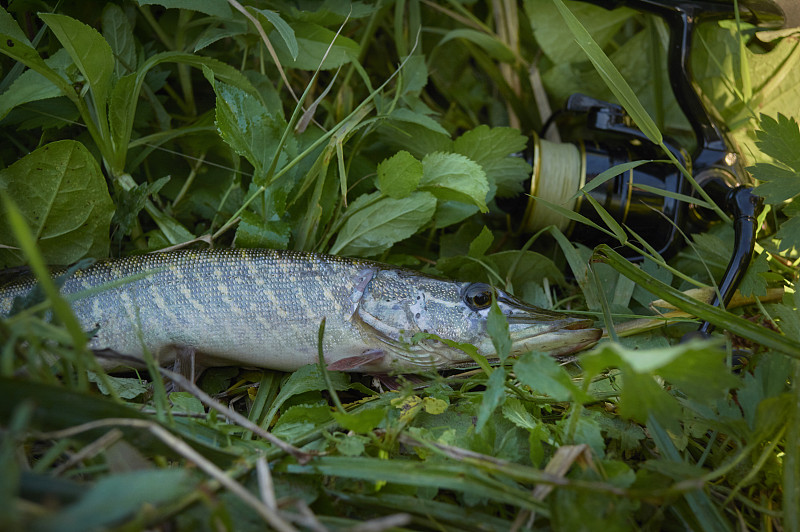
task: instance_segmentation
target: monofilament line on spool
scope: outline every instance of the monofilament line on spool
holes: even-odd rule
[[[533,137],[534,145],[531,182],[527,207],[523,217],[521,229],[526,232],[533,232],[550,225],[554,225],[563,232],[569,227],[571,220],[535,199],[539,198],[569,210],[575,210],[578,199],[575,194],[585,183],[585,171],[582,154],[576,145],[569,143],[556,143],[541,139],[534,132]]]

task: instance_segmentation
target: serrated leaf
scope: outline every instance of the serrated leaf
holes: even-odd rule
[[[241,89],[227,84],[218,82],[214,84],[217,96],[216,113],[216,124],[221,137],[239,154],[245,157],[256,169],[255,184],[263,184],[266,171],[280,145],[280,140],[287,125],[281,114],[272,114],[255,97]],[[289,152],[293,152],[296,144],[292,136],[283,148],[278,163],[279,167],[288,161]]]
[[[788,117],[779,112],[776,119],[763,114],[760,117],[760,130],[756,131],[756,144],[761,151],[795,171],[800,171],[800,126],[794,117]]]
[[[486,198],[489,191],[489,186],[485,172],[477,163],[460,154],[436,152],[426,155],[422,161],[423,167],[423,175],[419,189],[431,192],[438,198],[444,200],[453,200],[477,206],[483,212],[487,212]]]
[[[572,380],[568,373],[549,355],[538,352],[532,352],[523,355],[514,362],[514,372],[518,380],[523,384],[531,388],[534,392],[549,396],[558,401],[565,401],[569,400],[586,401],[591,400]]]
[[[758,274],[770,271],[766,253],[762,253],[755,255],[739,285],[739,290],[743,296],[753,296],[758,297],[767,295],[767,282],[765,278]]]
[[[429,193],[417,191],[402,199],[384,197],[372,204],[356,211],[347,220],[340,231],[334,244],[330,253],[359,256],[372,256],[383,252],[397,242],[411,236],[428,223],[433,216],[436,206],[436,198]]]
[[[27,47],[32,48],[32,45],[25,34],[14,19],[4,8],[0,7],[0,34],[8,35],[18,41],[25,44]]]
[[[226,1],[216,0],[136,0],[137,4],[141,6],[148,5],[159,5],[169,9],[183,9],[200,12],[209,15],[226,19],[231,19],[232,13],[229,5]]]
[[[286,249],[288,245],[291,234],[291,226],[288,222],[277,220],[265,220],[260,216],[254,213],[244,210],[241,214],[241,219],[238,225],[234,241],[234,247],[253,248],[259,248]]]
[[[511,63],[515,61],[514,53],[499,39],[482,32],[476,30],[465,28],[450,30],[441,40],[439,46],[453,39],[463,39],[473,43],[481,48],[493,58],[506,63]]]
[[[774,238],[780,242],[778,246],[780,251],[793,249],[800,250],[800,216],[795,216],[782,223]]]
[[[538,420],[527,410],[522,402],[518,399],[513,397],[508,397],[502,407],[502,413],[504,417],[519,427],[524,429],[533,430],[542,425],[542,422]]]
[[[104,118],[106,110],[106,104],[111,85],[111,80],[115,64],[112,50],[107,41],[93,28],[68,16],[50,13],[39,15],[53,32],[72,58],[78,68],[84,76],[93,94],[95,108]]]
[[[779,167],[769,163],[758,163],[748,169],[752,175],[761,182],[752,192],[764,198],[767,203],[775,205],[783,202],[800,194],[800,175],[796,171]]]
[[[107,257],[109,246],[109,228],[114,209],[103,175],[95,159],[81,143],[70,140],[62,140],[46,145],[32,152],[0,172],[0,190],[7,192],[20,209],[28,226],[32,230],[39,248],[48,264],[70,264],[84,257]],[[3,216],[0,220],[0,243],[9,246],[16,246],[7,219]],[[18,265],[22,262],[7,250],[0,249],[0,268]]]
[[[377,168],[378,180],[378,188],[386,195],[396,199],[400,199],[406,197],[416,189],[423,175],[423,165],[419,160],[406,151],[400,151],[393,156],[379,163]]]

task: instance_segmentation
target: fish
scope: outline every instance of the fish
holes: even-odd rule
[[[173,363],[179,350],[190,350],[204,366],[237,365],[292,371],[318,361],[320,323],[325,319],[322,347],[325,362],[330,370],[373,373],[415,373],[452,368],[474,363],[472,357],[457,344],[471,344],[484,358],[498,358],[487,328],[487,318],[493,299],[508,321],[512,356],[535,350],[566,356],[595,343],[602,335],[592,320],[536,307],[486,283],[448,280],[411,270],[368,260],[294,251],[261,249],[207,249],[164,252],[102,260],[82,269],[54,271],[53,276],[63,275],[61,289],[88,338],[88,348],[97,351],[110,351],[143,360],[147,350],[163,365]],[[0,317],[9,318],[15,298],[29,295],[37,280],[29,275],[0,288]]]

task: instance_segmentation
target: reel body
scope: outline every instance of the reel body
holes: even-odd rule
[[[672,256],[684,243],[682,233],[701,231],[719,220],[714,212],[678,198],[697,197],[697,191],[673,163],[651,162],[630,169],[594,187],[592,181],[605,171],[624,163],[647,160],[656,161],[666,158],[662,147],[654,144],[639,130],[619,105],[576,94],[569,98],[564,110],[549,119],[542,136],[551,122],[561,123],[565,118],[573,122],[560,130],[564,142],[555,144],[535,135],[529,155],[533,168],[529,195],[543,197],[545,203],[529,197],[521,219],[521,230],[530,233],[552,223],[569,234],[572,239],[593,246],[603,242],[613,245],[618,242],[606,234],[583,224],[576,224],[548,206],[548,202],[577,212],[601,226],[605,225],[592,204],[592,200],[601,206],[635,238],[643,240],[662,256]],[[665,147],[690,173],[699,186],[734,220],[735,236],[734,251],[712,305],[728,304],[750,262],[755,244],[756,217],[762,206],[762,199],[752,194],[749,179],[724,131],[704,106],[692,83],[689,63],[694,27],[700,22],[735,18],[735,3],[716,0],[583,0],[610,9],[623,5],[660,16],[666,21],[670,31],[668,62],[670,82],[678,104],[692,126],[696,139],[696,147],[690,155],[673,141],[664,140]],[[740,0],[740,17],[766,28],[800,21],[800,8],[789,0]],[[587,185],[591,201],[576,192]],[[699,329],[705,335],[714,327],[706,322]],[[643,258],[628,251],[628,259],[637,260]]]

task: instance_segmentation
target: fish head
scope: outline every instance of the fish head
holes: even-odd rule
[[[367,334],[378,340],[393,360],[392,367],[403,369],[446,368],[473,361],[463,349],[438,340],[443,339],[460,344],[472,344],[482,356],[496,358],[497,354],[487,330],[488,313],[494,298],[507,320],[511,339],[511,354],[516,355],[535,350],[558,355],[568,354],[591,344],[599,339],[601,331],[593,326],[592,320],[547,310],[528,304],[509,294],[484,283],[450,281],[401,270],[381,270],[376,272],[364,289],[356,310],[358,318]]]

